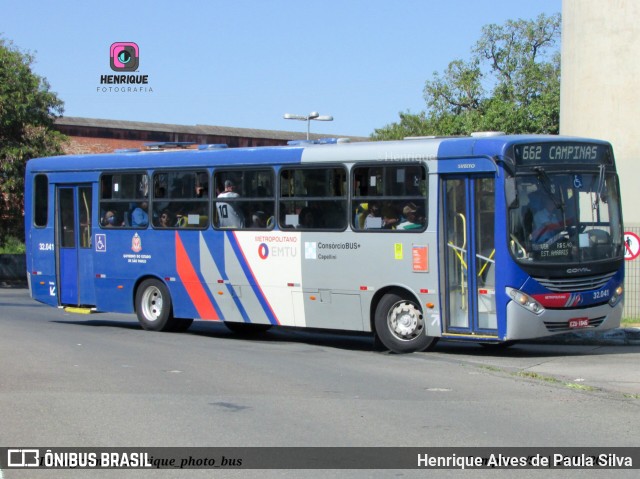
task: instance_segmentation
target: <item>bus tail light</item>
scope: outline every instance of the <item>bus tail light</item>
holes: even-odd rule
[[[619,285],[615,290],[613,295],[609,301],[610,306],[613,307],[619,302],[622,297],[624,290],[623,285]]]
[[[534,314],[539,315],[543,313],[545,309],[540,303],[530,296],[520,291],[513,288],[507,287],[506,289],[508,294],[513,300],[515,302]]]

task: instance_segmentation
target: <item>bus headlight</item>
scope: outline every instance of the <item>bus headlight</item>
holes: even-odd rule
[[[513,300],[516,303],[523,307],[527,310],[537,315],[542,314],[546,309],[536,300],[527,294],[513,288],[507,287],[506,290],[508,294]]]
[[[624,290],[623,285],[619,285],[615,290],[613,295],[609,301],[610,306],[613,307],[621,300]]]

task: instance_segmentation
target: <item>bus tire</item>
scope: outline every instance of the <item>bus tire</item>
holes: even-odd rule
[[[140,284],[136,292],[136,314],[141,325],[145,330],[158,331],[171,331],[175,325],[172,312],[172,303],[169,291],[163,282],[156,279],[147,279]]]
[[[425,350],[435,344],[437,338],[426,336],[426,323],[419,305],[413,301],[396,293],[387,293],[382,298],[376,308],[374,321],[376,333],[383,345],[391,351],[397,353],[407,353]]]

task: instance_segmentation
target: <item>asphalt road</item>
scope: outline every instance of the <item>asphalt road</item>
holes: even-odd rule
[[[0,413],[0,446],[15,447],[289,446],[386,446],[423,447],[508,446],[597,447],[638,446],[640,410],[640,345],[603,345],[518,344],[507,350],[488,350],[479,346],[440,342],[432,352],[397,356],[375,351],[371,337],[292,330],[271,331],[260,337],[240,336],[215,323],[196,322],[186,334],[143,332],[134,316],[110,314],[75,315],[31,301],[25,289],[0,289]],[[0,479],[43,477],[177,477],[173,471],[125,471],[28,471],[0,471]],[[332,471],[309,471],[304,477],[425,477],[425,471]],[[218,471],[189,471],[187,477],[301,477],[300,471]],[[598,471],[597,477],[626,477],[634,471]],[[585,471],[565,471],[561,477],[585,477]],[[473,477],[494,477],[499,471],[489,471]],[[518,471],[537,478],[542,471]],[[437,477],[445,477],[458,471],[440,471]]]

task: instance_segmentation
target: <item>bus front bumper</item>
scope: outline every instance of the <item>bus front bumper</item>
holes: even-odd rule
[[[619,301],[613,308],[607,303],[602,305],[581,309],[570,309],[564,310],[558,309],[546,310],[538,316],[512,301],[507,304],[507,335],[505,340],[515,340],[539,338],[569,332],[576,333],[592,331],[603,331],[619,327],[623,311],[623,301]]]

